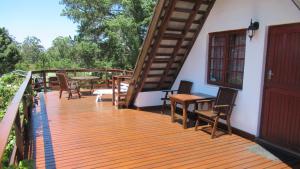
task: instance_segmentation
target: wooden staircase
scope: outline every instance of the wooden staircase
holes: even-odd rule
[[[126,101],[127,106],[131,105],[139,92],[148,91],[157,91],[171,88],[195,41],[207,17],[215,2],[215,0],[159,0],[157,5],[143,45],[137,61],[131,85],[130,85],[127,96]]]

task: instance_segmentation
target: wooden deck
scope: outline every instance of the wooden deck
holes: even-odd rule
[[[196,131],[192,128],[184,130],[180,124],[171,122],[170,116],[156,113],[139,111],[126,109],[118,110],[111,106],[111,102],[107,102],[95,103],[95,96],[84,96],[80,99],[75,99],[67,100],[64,96],[60,101],[58,98],[58,92],[51,92],[40,95],[40,102],[33,114],[34,158],[36,164],[36,168],[238,168],[300,168],[300,164],[299,160],[286,156],[279,157],[279,159],[266,158],[266,155],[259,155],[250,150],[259,146],[255,143],[235,135],[230,136],[225,135],[215,139],[210,139],[210,136],[202,131]]]

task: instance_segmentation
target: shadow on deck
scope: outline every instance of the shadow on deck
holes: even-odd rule
[[[50,92],[45,94],[40,94],[40,103],[35,110],[33,114],[34,158],[36,164],[36,168],[239,168],[283,168],[300,167],[300,160],[276,152],[272,150],[268,151],[254,142],[247,140],[236,135],[225,135],[215,139],[210,139],[211,136],[201,131],[196,131],[192,128],[183,130],[180,124],[176,123],[171,123],[170,116],[157,113],[127,109],[119,110],[112,106],[111,102],[95,102],[95,96],[86,96],[80,99],[73,99],[69,100],[64,97],[60,100],[58,97],[58,92]]]

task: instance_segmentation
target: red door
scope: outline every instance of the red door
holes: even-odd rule
[[[300,152],[300,23],[293,24],[274,26],[270,27],[269,30],[265,79],[264,94],[260,137],[265,140],[279,146],[298,152]]]

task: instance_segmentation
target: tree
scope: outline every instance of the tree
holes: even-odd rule
[[[27,39],[26,37],[21,46],[21,54],[24,60],[25,61],[33,63],[37,62],[40,58],[44,51],[44,47],[41,45],[41,41],[37,37],[31,36],[27,37]]]
[[[80,58],[80,67],[87,68],[91,68],[95,67],[95,60],[97,59],[101,59],[100,56],[100,50],[96,43],[83,41],[75,44],[73,51],[75,58]]]
[[[79,41],[91,40],[96,43],[97,43],[101,50],[101,59],[106,61],[108,63],[112,63],[112,66],[120,68],[133,68],[134,65],[139,52],[139,48],[145,36],[148,25],[150,21],[156,0],[79,0],[62,0],[61,3],[65,5],[62,15],[68,16],[70,19],[79,24],[78,34],[79,32]]]
[[[31,36],[27,36],[29,37],[26,37],[22,44],[20,49],[22,58],[21,62],[18,63],[17,67],[18,69],[27,70],[31,70],[35,69],[37,64],[35,63],[41,62],[42,57],[44,54],[45,50],[43,46],[41,45],[41,41],[37,37]]]
[[[49,49],[50,53],[52,52],[54,58],[74,59],[72,55],[72,49],[75,43],[71,37],[65,37],[59,36],[53,40],[52,45]]]
[[[39,63],[38,67],[42,69],[45,68],[79,68],[80,58],[76,58],[75,54],[74,53],[73,54],[75,41],[70,37],[58,37],[53,40],[52,45],[46,52],[43,56],[42,62]]]
[[[61,3],[65,5],[65,9],[63,10],[62,15],[69,17],[73,22],[79,23],[79,37],[89,38],[91,40],[98,41],[100,36],[101,36],[106,26],[102,24],[106,19],[111,17],[115,15],[116,11],[115,9],[117,4],[118,4],[118,0],[62,0]]]
[[[8,72],[14,70],[15,66],[21,58],[20,53],[19,51],[16,43],[5,28],[0,28],[0,75]]]

